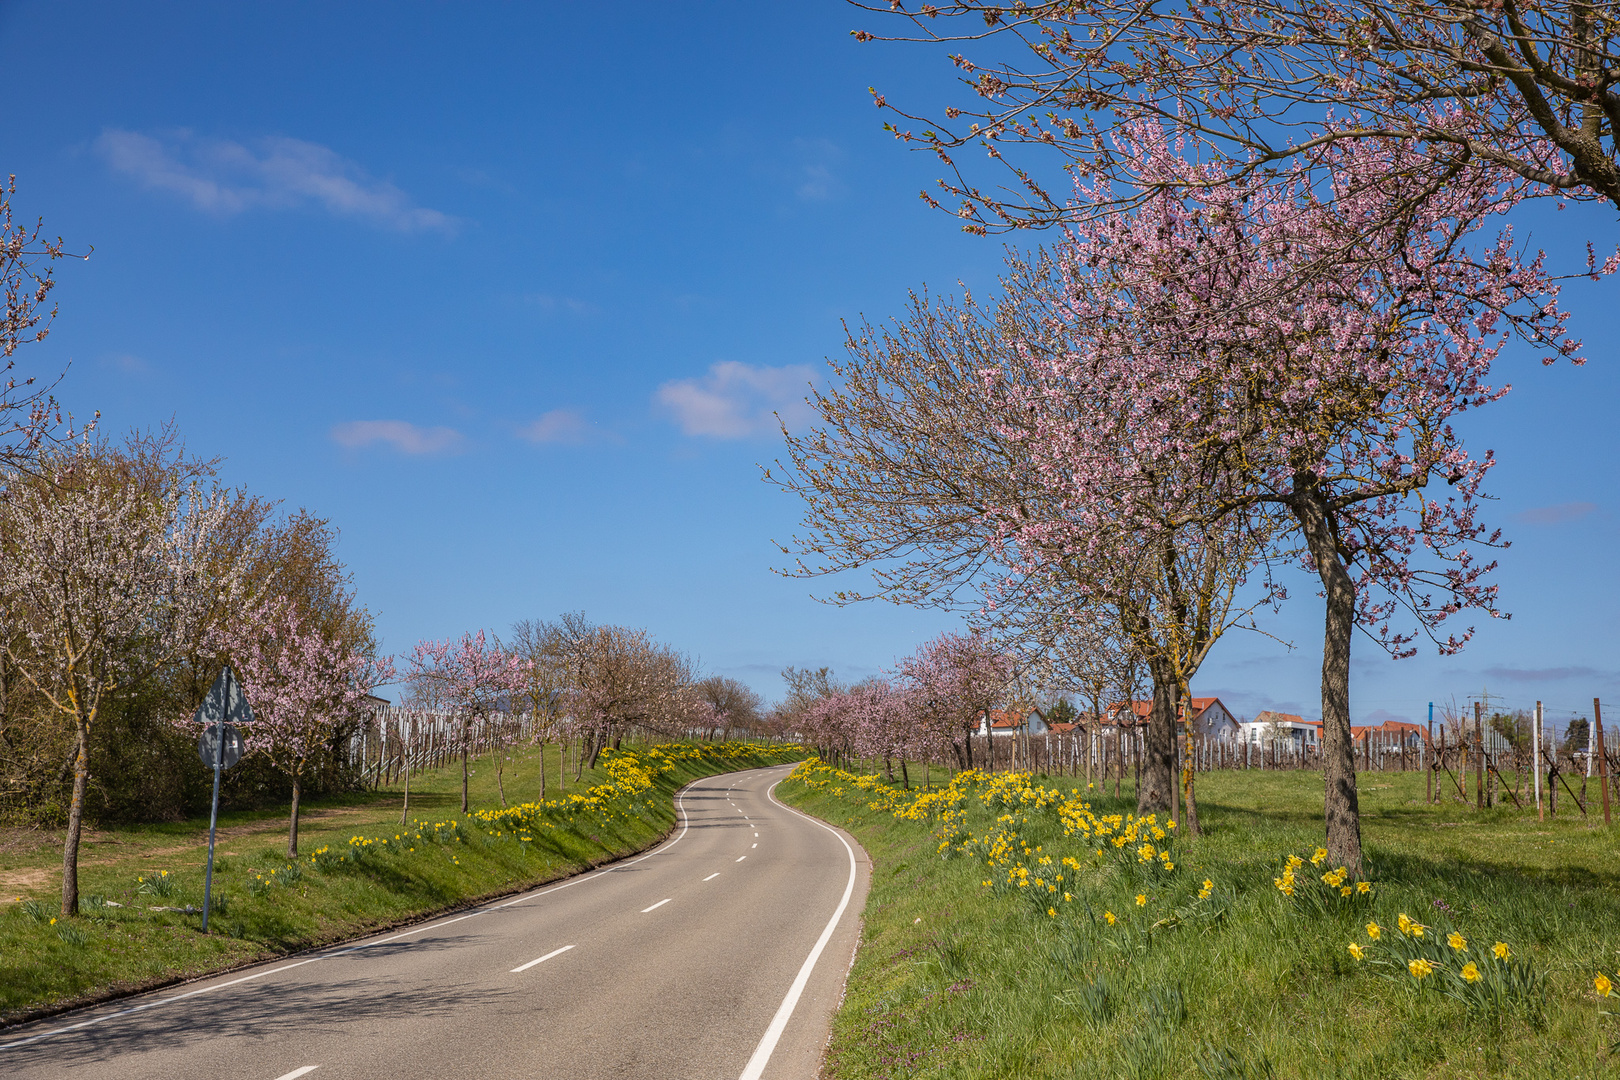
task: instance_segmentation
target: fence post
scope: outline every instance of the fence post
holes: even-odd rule
[[[1476,781],[1476,809],[1484,809],[1484,771],[1482,703],[1477,701],[1474,704],[1474,744],[1473,751]]]

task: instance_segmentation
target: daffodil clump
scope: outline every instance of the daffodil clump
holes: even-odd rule
[[[172,896],[177,885],[176,879],[165,869],[154,874],[143,876],[137,878],[137,889],[139,893],[161,897],[167,897]]]
[[[273,888],[290,886],[298,883],[302,878],[303,873],[301,863],[292,860],[286,866],[267,872],[255,871],[247,883],[247,891],[254,897],[263,896]]]
[[[1369,920],[1364,927],[1366,940],[1351,942],[1346,949],[1358,963],[1367,963],[1378,975],[1418,991],[1435,991],[1459,1000],[1475,1011],[1497,1011],[1509,1005],[1530,1011],[1540,1007],[1547,993],[1543,974],[1508,943],[1497,940],[1488,947],[1470,940],[1456,928],[1426,925],[1400,912],[1393,930]]]
[[[812,758],[800,763],[789,779],[840,797],[847,790],[860,793],[871,811],[891,813],[897,819],[928,824],[938,842],[936,850],[942,857],[967,856],[982,859],[988,872],[982,886],[1023,896],[1035,912],[1054,919],[1079,901],[1077,882],[1081,870],[1106,865],[1119,866],[1127,879],[1155,881],[1177,870],[1173,851],[1176,824],[1153,815],[1097,814],[1076,787],[1067,792],[1035,782],[1034,774],[1013,772],[988,774],[975,770],[960,771],[943,787],[927,791],[898,790],[879,777],[854,775]],[[1063,839],[1074,842],[1068,851],[1051,852],[1029,839],[1030,826],[1038,820],[1060,825]],[[970,800],[996,814],[987,828],[975,834],[968,825]]]
[[[1295,854],[1288,854],[1278,876],[1272,880],[1276,890],[1291,901],[1296,911],[1321,914],[1354,912],[1370,905],[1376,888],[1371,881],[1353,879],[1345,867],[1329,868],[1327,849],[1317,847],[1308,859]]]

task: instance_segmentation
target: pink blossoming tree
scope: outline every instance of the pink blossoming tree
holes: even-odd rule
[[[460,745],[462,764],[462,813],[468,812],[468,760],[475,722],[486,722],[493,715],[511,708],[513,701],[523,693],[527,684],[526,661],[503,650],[498,643],[479,630],[454,641],[422,641],[414,648],[408,659],[406,678],[411,683],[434,683],[440,688],[436,698],[457,715],[460,722]]]
[[[1212,169],[1188,164],[1146,127],[1127,135],[1145,169],[1177,181],[1130,213],[1099,216],[1067,236],[1031,280],[1044,321],[1022,344],[1038,357],[1017,380],[993,374],[988,381],[1010,419],[1005,434],[1025,441],[1047,493],[1066,508],[1024,529],[1005,512],[1029,552],[1115,557],[1174,532],[1253,515],[1245,527],[1269,529],[1268,551],[1297,557],[1320,580],[1326,601],[1322,687],[1328,847],[1333,860],[1359,870],[1360,840],[1349,729],[1349,639],[1358,625],[1395,656],[1409,655],[1415,632],[1426,633],[1444,653],[1460,650],[1473,631],[1443,632],[1440,624],[1466,608],[1499,615],[1477,549],[1500,544],[1499,534],[1478,521],[1479,488],[1494,459],[1467,453],[1452,419],[1507,392],[1487,382],[1492,363],[1515,334],[1543,349],[1545,360],[1578,356],[1543,260],[1522,258],[1508,230],[1479,242],[1473,235],[1520,196],[1485,170],[1461,170],[1439,191],[1414,192],[1379,179],[1423,170],[1415,150],[1399,140],[1349,142],[1332,147],[1334,184],[1322,191],[1303,165],[1278,180],[1224,183]],[[1362,248],[1354,260],[1329,259],[1350,237]],[[1081,198],[1103,203],[1113,194],[1102,186],[1083,189]],[[1392,622],[1403,612],[1417,624],[1414,632]]]
[[[221,635],[220,651],[230,656],[255,719],[243,734],[247,751],[262,753],[292,781],[287,854],[290,859],[298,855],[298,831],[302,786],[309,769],[329,747],[333,736],[361,718],[370,690],[394,679],[392,660],[365,657],[325,634],[287,601],[276,597],[261,604],[247,617],[233,621]]]

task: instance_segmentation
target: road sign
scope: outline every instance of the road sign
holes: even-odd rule
[[[228,769],[239,761],[244,751],[244,743],[238,730],[234,725],[227,723],[224,727],[225,744],[222,748],[217,746],[218,724],[210,724],[202,730],[197,743],[199,756],[204,766],[210,769],[215,768],[216,756],[220,769]]]
[[[235,725],[249,723],[254,719],[251,709],[233,672],[227,665],[223,670],[194,714],[194,721],[203,724],[213,724],[222,721]],[[206,762],[211,767],[213,762]]]
[[[211,906],[211,888],[221,771],[237,762],[242,755],[243,745],[235,724],[253,722],[253,714],[231,669],[227,664],[194,714],[194,719],[205,726],[198,744],[200,758],[214,773],[213,794],[210,821],[208,856],[205,878],[205,894],[202,915],[202,929],[206,934]]]

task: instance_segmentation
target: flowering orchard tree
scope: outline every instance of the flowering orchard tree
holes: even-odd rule
[[[909,698],[884,679],[868,679],[847,691],[847,721],[850,725],[852,741],[858,754],[884,760],[887,777],[893,780],[893,761],[899,758],[903,782],[909,789],[909,777],[904,759],[922,748]]]
[[[0,509],[7,563],[0,581],[0,606],[5,624],[0,643],[9,664],[74,728],[73,785],[63,852],[62,915],[78,912],[77,862],[87,786],[92,774],[90,735],[107,700],[195,649],[209,627],[246,592],[242,561],[217,558],[213,540],[225,523],[228,496],[195,484],[166,483],[156,490],[131,484],[96,459],[94,446],[81,444],[71,450],[47,451],[27,475],[12,470],[4,476],[6,498]]]
[[[914,655],[901,661],[897,668],[897,680],[909,704],[907,712],[924,745],[951,751],[962,768],[973,768],[971,737],[980,720],[1004,693],[1014,674],[1011,655],[1000,649],[982,632],[962,634],[945,633],[921,647]]]
[[[411,683],[432,683],[439,688],[438,699],[459,717],[462,767],[462,813],[468,812],[468,762],[473,723],[509,708],[527,687],[527,663],[523,658],[509,654],[481,630],[465,635],[456,641],[425,641],[418,643],[409,657],[406,678]]]
[[[361,716],[369,691],[395,677],[391,658],[366,658],[325,633],[283,598],[262,603],[245,618],[233,620],[221,634],[220,651],[231,656],[255,718],[243,733],[246,750],[263,754],[292,782],[287,857],[296,858],[302,783],[310,767],[329,746],[331,738]]]
[[[1498,615],[1477,549],[1500,541],[1477,517],[1480,486],[1494,459],[1469,455],[1452,423],[1456,415],[1496,400],[1507,391],[1487,384],[1491,363],[1514,334],[1545,350],[1545,361],[1578,356],[1541,258],[1522,259],[1508,231],[1470,245],[1489,215],[1507,210],[1520,196],[1485,170],[1460,170],[1446,187],[1423,198],[1377,179],[1424,167],[1401,140],[1348,142],[1328,148],[1336,177],[1331,191],[1319,191],[1303,164],[1282,179],[1218,185],[1215,170],[1188,165],[1139,127],[1138,154],[1160,172],[1179,172],[1186,192],[1208,177],[1198,196],[1157,193],[1133,213],[1098,217],[1069,235],[1048,260],[1042,358],[1027,381],[990,380],[1009,418],[1008,437],[1025,440],[1048,493],[1069,511],[1030,525],[1029,549],[1119,555],[1139,538],[1258,513],[1272,530],[1265,547],[1275,554],[1293,554],[1320,579],[1326,599],[1322,692],[1328,847],[1335,861],[1359,869],[1360,845],[1348,708],[1350,636],[1358,624],[1394,656],[1410,655],[1416,632],[1426,633],[1445,654],[1462,648],[1473,629],[1442,635],[1441,623],[1467,607]],[[1365,255],[1341,264],[1318,256],[1358,236]],[[1441,498],[1422,494],[1436,478],[1447,485]],[[1108,440],[1095,437],[1104,417],[1115,422]],[[1100,187],[1081,193],[1099,203],[1110,196]],[[1405,610],[1417,631],[1391,624]]]
[[[687,657],[650,639],[645,631],[615,626],[583,627],[570,640],[568,651],[570,682],[568,710],[589,743],[588,757],[581,755],[580,765],[594,767],[602,750],[624,730],[632,725],[672,735],[689,728],[699,701],[693,687],[693,666]]]
[[[14,375],[18,345],[40,342],[48,335],[57,310],[44,308],[56,284],[49,264],[66,256],[61,238],[53,242],[42,237],[42,225],[38,221],[31,226],[14,221],[12,202],[15,191],[15,177],[11,177],[0,194],[0,289],[5,295],[4,310],[0,314],[0,419],[0,461],[14,467],[31,461],[62,419],[48,386],[40,386],[34,376],[20,378]]]
[[[997,0],[959,0],[907,10],[902,5],[872,5],[909,21],[909,33],[888,36],[951,45],[969,95],[928,119],[895,110],[923,130],[890,126],[899,140],[935,151],[950,172],[939,183],[970,231],[1035,226],[1085,216],[1103,207],[1067,201],[1066,191],[1043,182],[1040,163],[1017,153],[1021,146],[1074,173],[1124,179],[1135,192],[1155,190],[1162,179],[1147,162],[1114,145],[1108,134],[1123,121],[1145,118],[1187,140],[1187,148],[1219,163],[1210,182],[1251,179],[1291,159],[1332,170],[1335,145],[1368,139],[1403,143],[1412,171],[1386,174],[1394,179],[1424,177],[1435,191],[1455,174],[1481,165],[1542,190],[1619,203],[1620,52],[1613,9],[1576,0],[1459,0],[1441,5],[1418,0],[1325,0],[1196,0],[1169,6],[1126,0],[1053,1],[1008,5]],[[1013,173],[1014,186],[982,188],[963,171],[957,155],[971,143]]]

